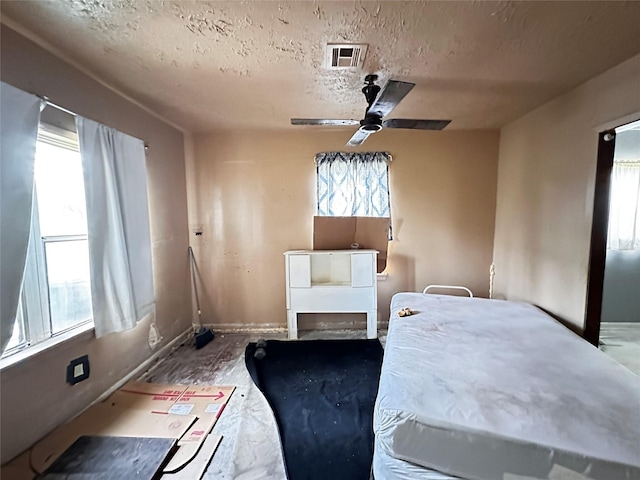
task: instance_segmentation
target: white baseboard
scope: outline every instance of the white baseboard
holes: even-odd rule
[[[243,324],[221,323],[219,324],[203,324],[203,327],[208,328],[217,333],[287,333],[287,327],[281,324]],[[366,320],[360,321],[326,321],[316,322],[313,326],[313,330],[351,330],[366,329]],[[377,326],[387,328],[388,321],[379,321]]]
[[[282,333],[287,331],[286,326],[281,324],[245,324],[223,323],[217,324],[203,324],[203,327],[211,329],[215,332],[226,333]]]

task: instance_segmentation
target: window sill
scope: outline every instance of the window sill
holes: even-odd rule
[[[88,323],[50,338],[35,345],[27,347],[10,355],[5,358],[0,359],[0,371],[15,365],[30,358],[34,357],[52,348],[73,340],[88,339],[93,336],[94,328],[93,323]]]

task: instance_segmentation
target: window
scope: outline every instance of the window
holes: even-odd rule
[[[317,216],[353,216],[390,217],[388,166],[391,157],[386,152],[360,153],[331,152],[316,154],[317,178]]]
[[[155,302],[147,188],[145,145],[142,140],[50,104],[40,112],[44,102],[33,95],[2,83],[2,120],[0,127],[2,154],[2,259],[2,315],[0,319],[1,346],[3,355],[43,342],[37,352],[59,341],[44,341],[56,337],[65,339],[93,328],[96,338],[134,328],[140,320],[155,313]],[[19,360],[23,355],[12,357]]]
[[[76,133],[43,123],[39,127],[35,161],[35,182],[31,232],[25,270],[25,276],[13,334],[5,351],[7,355],[72,329],[92,322],[92,316],[86,210],[82,166]]]
[[[640,250],[640,162],[615,162],[613,168],[612,175],[608,243],[608,248],[616,250]]]
[[[390,155],[385,152],[369,152],[361,153],[329,152],[317,154],[315,158],[317,170],[317,215],[314,219],[314,249],[370,248],[378,251],[377,272],[382,274],[387,264],[387,242],[393,238],[390,221],[389,170]],[[346,219],[351,224],[347,226],[342,218],[325,218],[327,217],[377,217],[364,219]],[[353,235],[333,237],[335,231],[352,231]],[[324,240],[316,242],[317,237]]]
[[[640,250],[640,122],[634,122],[633,124],[617,129],[614,160],[611,178],[611,191],[608,234],[608,248],[615,250]]]

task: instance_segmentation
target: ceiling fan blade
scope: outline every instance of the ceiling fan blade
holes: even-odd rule
[[[413,83],[391,80],[390,80],[369,109],[367,113],[377,115],[381,117],[387,116],[395,107],[411,90],[416,85]]]
[[[358,146],[362,144],[368,137],[372,132],[367,131],[360,129],[358,129],[351,138],[346,145],[349,146]]]
[[[361,123],[357,120],[348,120],[326,119],[317,119],[295,118],[291,118],[291,125],[319,125],[342,126],[349,126],[358,125]]]
[[[447,126],[452,120],[431,120],[423,119],[425,120],[409,119],[389,119],[384,121],[383,122],[383,127],[388,128],[418,129],[429,130],[441,130]]]

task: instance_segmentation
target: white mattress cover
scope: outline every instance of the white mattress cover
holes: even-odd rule
[[[399,292],[392,298],[391,317],[374,416],[375,441],[391,456],[447,474],[471,479],[490,480],[511,478],[516,475],[545,479],[558,468],[567,469],[597,480],[640,479],[640,378],[533,306],[515,302]],[[397,312],[406,306],[419,313],[406,317],[398,317]]]
[[[374,444],[374,450],[373,463],[372,467],[374,480],[460,480],[459,477],[454,477],[422,466],[416,465],[394,457],[386,450],[383,444],[376,438]]]

